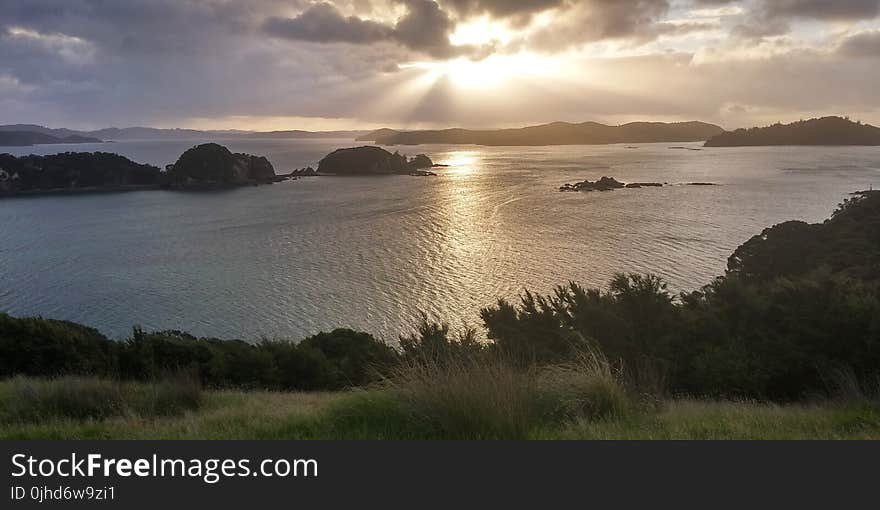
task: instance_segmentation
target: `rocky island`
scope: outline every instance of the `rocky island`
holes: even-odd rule
[[[426,176],[435,174],[427,169],[433,167],[433,162],[425,154],[420,154],[410,160],[397,152],[392,153],[379,147],[371,146],[362,146],[362,147],[338,149],[323,158],[319,163],[317,171],[320,174],[345,175],[413,175]]]
[[[711,138],[705,143],[705,147],[777,146],[853,146],[857,145],[874,146],[880,145],[880,128],[859,122],[854,122],[847,118],[832,116],[784,124],[779,123],[765,127],[757,127],[725,132]]]
[[[568,192],[575,192],[584,191],[588,192],[595,191],[609,191],[626,187],[624,183],[618,181],[614,178],[604,176],[595,182],[587,180],[571,184],[569,183],[565,184],[559,188],[559,191]]]
[[[580,182],[563,184],[559,189],[560,192],[574,192],[611,191],[617,189],[637,189],[645,187],[662,187],[669,183],[649,182],[641,182],[623,183],[611,177],[604,176],[596,181],[585,180]],[[687,182],[680,185],[689,186],[715,186],[715,183],[701,182]]]

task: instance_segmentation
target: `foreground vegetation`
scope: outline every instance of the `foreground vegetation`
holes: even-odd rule
[[[781,405],[748,401],[722,401],[678,399],[655,403],[651,406],[628,407],[603,416],[527,415],[499,413],[504,407],[458,405],[455,401],[438,398],[428,407],[407,407],[411,401],[388,390],[329,392],[204,391],[197,407],[156,413],[138,403],[121,413],[92,418],[45,414],[38,419],[9,416],[9,410],[16,405],[15,385],[35,384],[35,380],[0,382],[0,439],[437,439],[859,439],[880,439],[880,404],[866,400],[839,400]],[[147,385],[135,384],[130,395],[146,395],[152,392]],[[470,404],[477,404],[491,392],[480,390]],[[59,380],[58,385],[71,383]]]

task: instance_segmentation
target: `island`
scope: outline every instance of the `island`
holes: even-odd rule
[[[205,143],[184,151],[175,164],[166,166],[168,185],[173,188],[209,188],[271,183],[278,180],[272,165],[265,157],[239,153],[232,153],[227,147],[214,143]]]
[[[561,122],[519,128],[488,130],[453,129],[414,131],[401,131],[385,128],[377,130],[356,139],[360,141],[370,141],[383,145],[454,144],[467,144],[491,146],[593,145],[623,143],[692,142],[704,141],[725,131],[717,125],[694,121],[674,123],[650,122],[636,122],[615,126],[611,126],[593,122],[586,122],[577,124]]]
[[[640,182],[624,183],[612,177],[604,176],[596,181],[585,180],[580,182],[572,183],[566,183],[559,187],[559,192],[586,192],[599,191],[601,192],[624,188],[629,189],[636,189],[648,187],[662,187],[669,183],[651,182]],[[715,186],[715,183],[703,182],[687,182],[680,185],[689,186]]]
[[[567,192],[577,192],[584,191],[588,192],[597,191],[609,191],[626,187],[625,184],[611,177],[604,176],[595,182],[587,180],[571,184],[567,183],[560,187],[558,191]]]
[[[184,152],[173,165],[168,165],[164,171],[153,165],[137,163],[121,155],[102,152],[69,152],[44,156],[31,155],[18,157],[8,154],[0,154],[0,196],[48,193],[75,193],[99,191],[125,191],[155,189],[198,190],[273,183],[291,177],[276,175],[273,167],[266,157],[231,152],[224,146],[212,142],[196,146]]]
[[[11,146],[15,147],[28,146],[43,144],[71,144],[94,143],[102,143],[103,141],[97,138],[73,134],[61,137],[37,132],[27,131],[0,131],[0,146]]]
[[[163,175],[159,168],[151,165],[136,163],[120,155],[102,152],[89,153],[81,152],[67,152],[59,154],[43,156],[32,155],[17,157],[7,154],[0,154],[0,194],[5,195],[44,192],[66,192],[133,189],[145,189],[155,187],[161,184]]]
[[[765,127],[757,127],[725,132],[711,138],[705,143],[705,147],[778,146],[854,146],[858,145],[871,146],[880,145],[880,128],[858,122],[854,122],[847,118],[836,116],[829,116],[785,124],[779,123]]]
[[[425,169],[433,167],[433,163],[430,158],[423,154],[418,155],[411,159],[397,152],[393,153],[376,146],[364,146],[352,148],[344,148],[336,150],[326,156],[319,162],[317,172],[321,174],[344,175],[390,175],[388,174],[426,176],[435,174]]]

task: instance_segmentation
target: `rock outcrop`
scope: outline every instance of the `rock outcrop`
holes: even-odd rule
[[[626,185],[610,177],[604,176],[595,182],[587,180],[572,184],[565,184],[558,190],[567,192],[586,191],[611,191],[609,190],[624,188]]]
[[[623,183],[611,177],[604,176],[595,182],[587,180],[575,183],[566,183],[558,189],[562,192],[576,192],[609,191],[622,188],[629,189],[636,189],[648,187],[662,187],[670,183],[650,182],[643,182]],[[718,184],[707,182],[688,182],[686,183],[680,183],[677,185],[694,186],[715,186]]]

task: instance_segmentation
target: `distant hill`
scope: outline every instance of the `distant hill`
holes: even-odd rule
[[[791,145],[796,146],[836,146],[859,145],[875,146],[880,144],[880,128],[836,116],[831,116],[784,124],[779,123],[765,127],[757,127],[726,132],[713,137],[706,142],[706,147],[768,146]]]
[[[471,130],[458,128],[441,130],[407,131],[398,131],[390,129],[381,129],[358,138],[359,141],[371,141],[385,145],[446,144],[468,144],[494,146],[529,146],[631,143],[676,142],[704,141],[724,131],[720,126],[694,121],[677,123],[637,122],[616,126],[610,126],[592,122],[576,124],[562,122],[519,128],[488,130]]]
[[[66,144],[89,143],[102,143],[101,139],[73,134],[59,137],[40,132],[26,131],[0,131],[0,146],[28,146],[40,144]]]
[[[118,128],[114,127],[88,131],[80,131],[63,128],[48,128],[43,126],[27,124],[0,125],[0,135],[11,132],[27,132],[41,134],[63,139],[74,136],[92,139],[121,141],[128,140],[206,140],[248,138],[297,139],[328,138],[344,138],[353,139],[366,133],[366,131],[317,131],[291,130],[262,132],[256,131],[228,130],[207,130],[209,131],[176,128],[168,129],[141,127]],[[74,142],[54,142],[58,143],[76,143]]]

